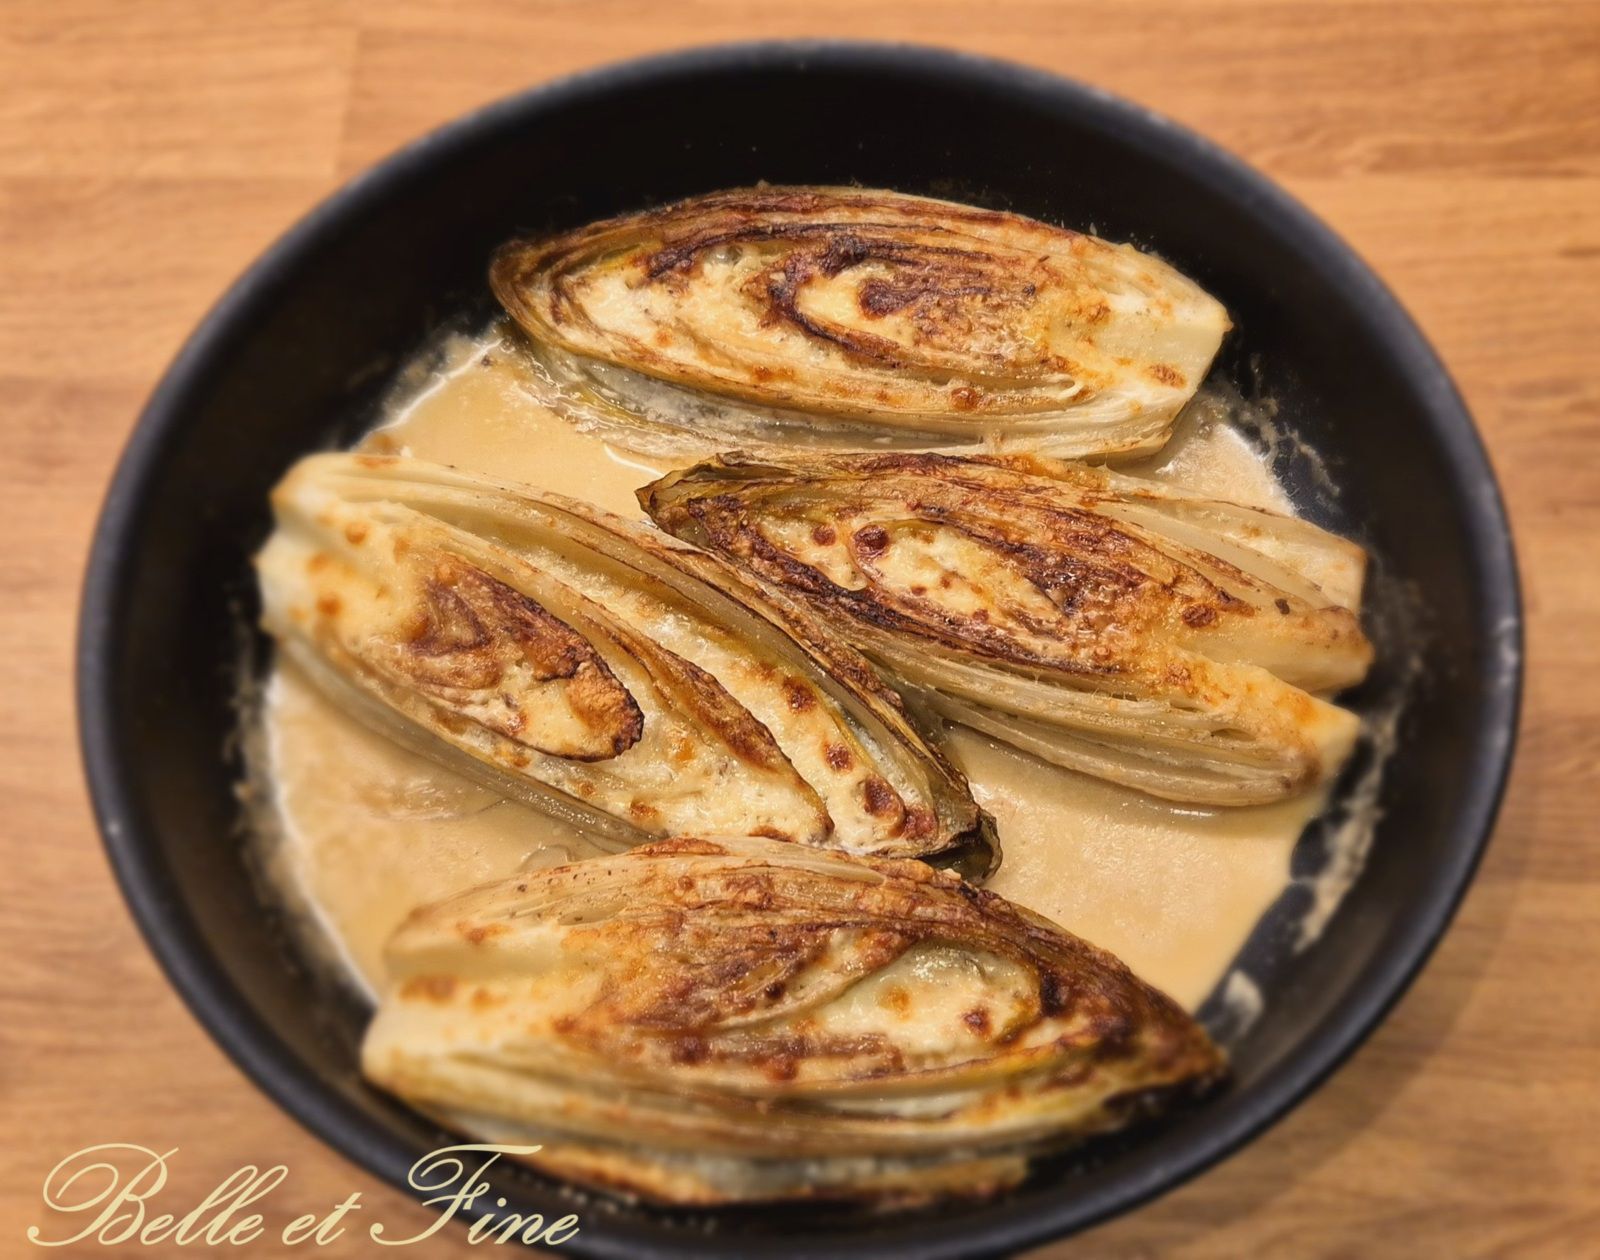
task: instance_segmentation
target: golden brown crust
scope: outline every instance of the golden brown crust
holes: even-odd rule
[[[1006,715],[1057,732],[1070,759],[1075,738],[1096,742],[1071,764],[1178,798],[1246,803],[1301,789],[1331,773],[1348,747],[1349,723],[1303,689],[1331,690],[1360,681],[1373,654],[1353,610],[1329,601],[1310,580],[1250,537],[1232,505],[1143,493],[1133,479],[1032,457],[964,459],[934,454],[889,453],[770,458],[727,455],[670,475],[639,492],[648,513],[667,531],[718,552],[803,596],[902,681],[935,689],[940,707],[975,705],[1002,715],[980,726],[1005,739]],[[1172,755],[1210,759],[1204,773],[1163,789],[1156,757],[1163,739]],[[1261,513],[1253,529],[1292,531],[1301,550],[1348,546],[1302,523]],[[1023,735],[1027,750],[1054,758],[1047,732]],[[1155,705],[1142,729],[1152,750],[1141,752],[1139,706]]]
[[[762,406],[935,430],[979,442],[995,420],[1011,421],[1010,441],[1071,454],[1159,446],[1177,410],[1197,388],[1228,324],[1221,307],[1165,264],[1129,248],[1011,214],[888,192],[845,188],[757,189],[721,192],[500,249],[491,265],[490,284],[509,313],[534,339],[683,387]]]
[[[551,1132],[544,1157],[561,1162],[564,1141],[615,1148],[629,1184],[660,1196],[719,1200],[800,1194],[835,1181],[834,1159],[906,1161],[942,1194],[937,1162],[1007,1159],[1120,1126],[1139,1110],[1216,1081],[1223,1056],[1190,1017],[1109,955],[1004,900],[916,861],[849,859],[811,852],[795,859],[762,842],[678,839],[476,890],[414,914],[389,947],[392,986],[363,1053],[368,1077],[421,1104],[484,1113]],[[695,1170],[699,1157],[735,1162]]]
[[[373,637],[367,642],[374,662],[447,705],[467,694],[499,689],[509,676],[520,678],[516,691],[500,690],[503,707],[479,717],[491,730],[549,754],[589,761],[613,758],[639,741],[644,717],[636,701],[585,638],[533,600],[464,561],[442,556],[422,586],[415,617],[398,638]],[[560,701],[569,707],[577,723],[565,731],[566,739],[540,741],[537,735],[529,737],[530,721],[521,692],[523,682],[560,683]]]
[[[868,852],[970,856],[980,871],[994,865],[992,825],[973,802],[965,781],[909,722],[895,695],[856,653],[789,597],[756,587],[725,562],[650,529],[568,500],[420,462],[328,455],[302,461],[274,495],[280,528],[258,558],[267,627],[315,680],[364,721],[514,797],[577,818],[620,844],[697,829],[749,833]]]

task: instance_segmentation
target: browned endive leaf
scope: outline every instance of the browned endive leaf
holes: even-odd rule
[[[1223,307],[1175,270],[1147,253],[1020,216],[887,191],[833,187],[767,187],[720,192],[502,248],[491,268],[491,285],[573,407],[741,446],[766,438],[854,447],[1007,449],[1077,457],[1153,450],[1167,441],[1175,414],[1199,387],[1229,325]]]
[[[1364,558],[1360,548],[1294,518],[1207,499],[1099,469],[1027,457],[960,459],[926,453],[765,458],[730,455],[667,476],[639,493],[658,524],[802,595],[899,681],[922,690],[937,711],[1043,758],[1169,798],[1203,803],[1250,804],[1276,799],[1327,780],[1347,757],[1359,727],[1356,716],[1315,696],[1360,682],[1373,657],[1356,612]]]
[[[388,984],[362,1050],[365,1075],[414,1104],[483,1131],[544,1143],[536,1162],[561,1176],[683,1204],[806,1197],[902,1202],[994,1192],[1020,1178],[1028,1156],[1119,1127],[1221,1077],[1224,1058],[1195,1021],[1111,956],[1013,904],[918,862],[861,859],[767,842],[676,839],[487,886],[414,912],[387,947]]]
[[[568,499],[422,462],[323,454],[297,464],[273,496],[278,528],[258,559],[266,625],[287,655],[351,713],[393,738],[519,799],[577,820],[614,845],[685,832],[752,834],[867,853],[957,858],[981,874],[997,860],[991,822],[976,808],[964,780],[907,720],[898,700],[857,654],[790,597],[757,589],[720,560],[661,533]]]

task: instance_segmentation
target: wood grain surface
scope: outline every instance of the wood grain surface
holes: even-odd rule
[[[1027,0],[814,0],[806,4],[393,0],[293,4],[6,0],[0,7],[0,865],[0,1100],[6,1125],[0,1180],[0,1255],[26,1255],[44,1175],[60,1156],[99,1141],[178,1148],[165,1200],[187,1207],[242,1162],[290,1167],[271,1209],[286,1218],[363,1190],[364,1214],[411,1233],[429,1216],[330,1152],[259,1095],[206,1039],[158,973],[121,905],[90,822],[75,752],[69,660],[81,566],[98,499],[140,404],[186,333],[235,274],[313,202],[399,144],[470,107],[538,80],[625,55],[698,42],[791,34],[910,38],[1005,56],[1071,74],[1139,100],[1208,134],[1284,183],[1334,225],[1398,291],[1454,370],[1492,449],[1515,520],[1531,621],[1531,666],[1519,761],[1492,850],[1460,918],[1422,979],[1372,1041],[1314,1099],[1241,1155],[1155,1204],[1043,1254],[1103,1257],[1600,1257],[1600,865],[1594,816],[1600,786],[1600,7],[1593,3],[1223,2],[1116,5]],[[378,1251],[354,1232],[322,1254],[356,1256]],[[427,1246],[429,1257],[470,1254],[462,1236]]]

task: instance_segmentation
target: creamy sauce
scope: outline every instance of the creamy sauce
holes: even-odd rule
[[[294,668],[280,665],[268,687],[264,704],[277,819],[267,875],[316,926],[321,945],[372,995],[381,987],[383,944],[412,908],[477,884],[595,854],[598,850],[569,825],[491,791],[404,749],[347,717]]]
[[[1290,882],[1290,854],[1304,827],[1325,803],[1318,794],[1258,808],[1209,809],[1178,806],[1046,764],[968,730],[951,731],[952,751],[970,777],[977,800],[997,819],[1005,858],[989,887],[1119,956],[1139,975],[1193,1010],[1213,990],[1259,919]],[[529,808],[511,803],[368,732],[327,703],[293,670],[280,669],[267,689],[264,705],[266,780],[274,804],[269,876],[318,929],[328,949],[369,992],[380,985],[382,943],[413,907],[481,882],[591,854],[594,849],[571,829]],[[446,463],[582,498],[616,512],[641,517],[633,491],[669,468],[711,453],[708,447],[642,455],[617,445],[614,431],[585,430],[540,405],[540,383],[525,357],[493,331],[480,340],[454,339],[437,363],[420,364],[363,448]],[[1226,418],[1225,406],[1200,400],[1157,461],[1128,468],[1237,502],[1288,510],[1290,504],[1264,464]]]

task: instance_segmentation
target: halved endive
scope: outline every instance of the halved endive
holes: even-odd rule
[[[1107,954],[1023,909],[920,862],[864,859],[753,840],[675,839],[486,886],[413,912],[387,946],[388,985],[362,1048],[366,1077],[420,1107],[494,1140],[544,1143],[534,1162],[559,1176],[670,1202],[704,1204],[797,1197],[913,1201],[990,1192],[1020,1179],[1028,1156],[1120,1127],[1220,1078],[1224,1058],[1194,1019]]]
[[[514,797],[582,823],[600,842],[623,846],[656,836],[712,831],[756,835],[875,854],[961,858],[965,869],[985,873],[996,859],[992,823],[974,804],[965,781],[907,720],[898,700],[854,651],[783,592],[763,592],[718,559],[660,533],[573,500],[419,461],[331,453],[301,460],[273,493],[277,529],[257,559],[266,627],[289,657],[355,716],[411,747]]]
[[[760,187],[720,192],[501,248],[491,267],[491,285],[571,409],[651,430],[691,434],[720,446],[807,441],[847,448],[1016,450],[1077,457],[1149,452],[1167,441],[1176,414],[1198,389],[1230,323],[1222,306],[1171,266],[1133,248],[1012,214],[886,191],[838,187]]]
[[[1317,697],[1360,681],[1373,657],[1357,615],[1364,561],[1360,548],[1299,519],[1203,498],[1113,472],[1023,456],[985,459],[893,454],[758,459],[731,454],[670,475],[638,492],[650,515],[669,532],[735,559],[761,577],[801,594],[897,679],[919,690],[939,713],[1055,763],[1179,801],[1238,806],[1276,800],[1328,779],[1347,757],[1360,727],[1356,716]]]

